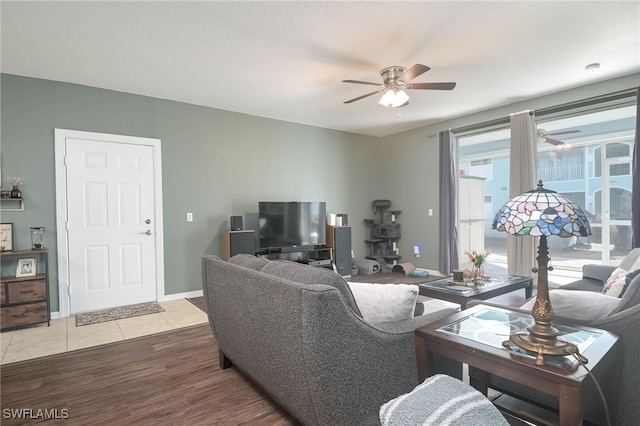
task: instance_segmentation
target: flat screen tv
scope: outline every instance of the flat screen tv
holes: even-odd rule
[[[259,249],[279,249],[294,248],[304,246],[326,245],[326,202],[259,202]]]

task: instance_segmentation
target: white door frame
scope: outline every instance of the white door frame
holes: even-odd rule
[[[611,165],[632,163],[632,156],[606,158],[606,149],[607,143],[601,144],[601,212],[602,216],[601,231],[602,255],[601,260],[603,265],[610,265],[611,259],[610,249],[611,245],[611,225],[627,225],[631,226],[631,220],[617,220],[611,219],[611,188],[610,179],[611,181],[610,168]]]
[[[70,315],[69,272],[68,254],[69,250],[67,228],[67,180],[65,163],[67,138],[83,139],[101,142],[121,143],[137,145],[143,145],[152,147],[153,151],[155,214],[156,287],[156,297],[158,301],[164,300],[164,255],[163,232],[161,140],[157,139],[117,135],[62,129],[55,128],[55,135],[56,216],[58,275],[59,317],[66,317]]]

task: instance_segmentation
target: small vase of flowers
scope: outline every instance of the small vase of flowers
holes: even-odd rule
[[[465,252],[472,264],[473,264],[472,269],[469,273],[471,280],[475,281],[476,280],[485,277],[484,264],[489,254],[488,252],[481,252],[474,250],[470,252]]]

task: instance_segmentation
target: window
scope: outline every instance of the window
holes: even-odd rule
[[[630,249],[628,236],[631,224],[629,207],[632,177],[631,159],[635,132],[635,98],[630,94],[624,104],[620,101],[609,107],[600,104],[578,110],[553,111],[554,116],[536,113],[537,126],[547,135],[554,134],[552,144],[540,137],[538,151],[538,178],[543,180],[545,188],[561,193],[582,207],[588,215],[593,234],[589,237],[552,238],[548,240],[554,270],[549,276],[551,284],[562,285],[579,278],[582,264],[586,262],[617,265]],[[506,233],[490,229],[496,211],[509,199],[510,160],[509,156],[510,138],[509,120],[500,128],[495,122],[485,131],[477,127],[468,134],[457,135],[460,174],[472,177],[484,177],[483,204],[471,208],[484,212],[484,250],[492,253],[487,263],[506,274]],[[463,250],[470,247],[459,247]]]

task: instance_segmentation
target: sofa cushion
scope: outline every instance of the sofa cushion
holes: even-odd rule
[[[619,297],[623,297],[627,290],[631,284],[631,283],[636,277],[640,275],[640,269],[636,269],[635,271],[632,271],[628,273],[625,277],[625,284],[623,288]]]
[[[618,266],[610,275],[606,281],[601,291],[606,294],[621,278],[624,283],[624,277],[629,271]]]
[[[633,248],[629,253],[623,260],[620,264],[619,267],[627,271],[635,270],[640,268],[640,248]]]
[[[621,302],[619,298],[591,291],[571,290],[556,289],[549,292],[550,301],[555,315],[561,317],[573,320],[592,322],[608,316],[618,307]],[[536,299],[532,298],[520,308],[528,310],[532,309]]]
[[[419,290],[418,285],[400,284],[380,284],[353,282],[348,283],[356,302],[364,320],[372,324],[388,322],[394,322],[405,319],[413,318]]]
[[[633,279],[631,279],[629,284],[626,288],[624,292],[616,309],[611,312],[611,315],[632,307],[640,303],[640,275],[636,275]]]
[[[640,259],[637,255],[640,251],[640,249],[633,249],[630,253],[612,273],[606,281],[603,290],[606,294],[612,287],[616,286],[613,291],[613,293],[620,294],[623,286],[624,286],[624,278],[627,273],[640,269]]]
[[[623,289],[625,285],[626,277],[627,273],[623,273],[608,281],[604,286],[601,293],[614,297],[620,297]]]
[[[622,297],[624,294],[631,281],[640,273],[640,269],[636,269],[636,270],[622,274],[617,277],[613,280],[607,282],[603,289],[603,293],[611,296],[618,297]]]
[[[380,423],[384,426],[426,425],[483,426],[490,425],[497,426],[509,424],[496,407],[479,391],[461,381],[446,375],[438,374],[428,378],[410,392],[393,399],[382,405],[380,409]]]
[[[568,284],[560,286],[560,289],[567,290],[580,290],[598,292],[603,292],[603,282],[593,278],[583,277],[582,279],[574,281]]]
[[[258,271],[260,271],[270,260],[248,254],[236,254],[229,259],[227,262],[236,265],[241,266]]]
[[[358,315],[362,316],[352,293],[346,281],[340,276],[331,270],[284,260],[269,261],[261,270],[261,272],[300,283],[307,284],[320,284],[329,285],[339,290],[351,310]]]

